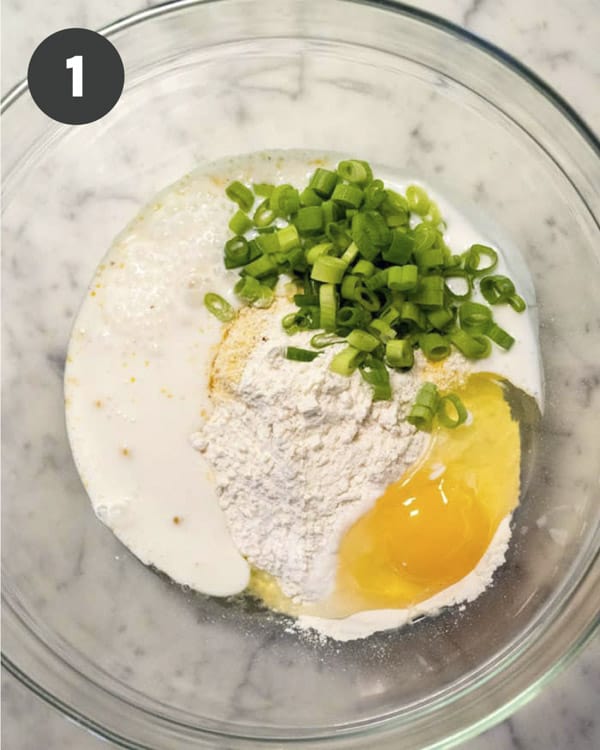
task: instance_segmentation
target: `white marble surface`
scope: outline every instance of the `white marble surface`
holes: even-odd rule
[[[444,16],[491,40],[525,62],[557,89],[595,129],[600,129],[600,98],[596,95],[600,81],[600,62],[594,42],[595,30],[600,22],[600,6],[596,0],[579,0],[574,5],[552,0],[543,4],[534,1],[512,0],[429,0],[419,5]],[[597,644],[589,649],[540,696],[501,725],[466,745],[469,750],[533,750],[550,748],[584,750],[600,747],[600,723],[596,718],[600,681],[600,649]],[[6,0],[3,10],[2,89],[4,93],[23,76],[30,55],[38,42],[52,31],[69,26],[99,27],[140,7],[139,0],[108,0],[104,1],[64,0],[58,4],[37,0]],[[7,750],[26,750],[43,747],[49,750],[93,750],[107,745],[64,720],[5,673],[3,677],[3,741]]]

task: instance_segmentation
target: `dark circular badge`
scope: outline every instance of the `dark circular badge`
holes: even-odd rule
[[[38,107],[47,115],[57,121],[68,124],[85,124],[100,119],[114,107],[121,95],[124,83],[124,68],[120,55],[112,43],[99,33],[81,28],[69,28],[54,33],[41,42],[33,54],[28,67],[28,84],[31,95]]]

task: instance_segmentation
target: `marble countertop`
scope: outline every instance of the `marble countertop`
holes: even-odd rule
[[[421,0],[419,6],[445,17],[500,46],[524,62],[548,82],[579,112],[592,128],[600,130],[600,98],[596,94],[600,85],[600,58],[597,53],[597,27],[600,22],[600,6],[596,0],[577,0],[576,4],[550,0],[543,4],[530,0]],[[547,748],[585,750],[600,747],[600,722],[596,716],[600,683],[600,644],[596,641],[538,697],[508,720],[464,746],[468,750],[534,750]],[[5,0],[2,35],[2,93],[6,92],[24,76],[29,58],[39,41],[55,30],[71,26],[97,28],[144,6],[143,0],[63,0],[59,3],[49,3],[44,0]],[[27,750],[42,747],[49,750],[98,750],[108,744],[70,723],[43,703],[5,672],[2,678],[2,739],[7,750]]]

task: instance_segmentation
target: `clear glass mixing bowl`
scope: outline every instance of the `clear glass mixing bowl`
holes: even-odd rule
[[[490,725],[526,700],[581,646],[592,631],[598,597],[597,537],[598,515],[598,406],[600,319],[599,144],[572,111],[521,65],[451,25],[395,3],[303,0],[221,0],[217,2],[179,2],[137,14],[106,29],[125,61],[126,83],[122,100],[108,116],[91,126],[67,127],[48,120],[35,106],[23,84],[7,98],[4,114],[3,458],[3,580],[5,665],[31,688],[77,721],[128,747],[184,750],[193,747],[261,748],[295,742],[303,747],[414,747],[448,745]],[[533,274],[539,309],[547,397],[532,474],[515,521],[514,543],[493,587],[467,608],[358,642],[319,644],[286,631],[280,620],[261,610],[191,594],[140,565],[94,517],[71,458],[63,423],[62,370],[70,328],[93,269],[116,233],[152,194],[203,160],[262,148],[337,149],[412,173],[486,224],[494,240],[519,247]]]

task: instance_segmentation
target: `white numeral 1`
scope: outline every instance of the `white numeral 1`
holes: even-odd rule
[[[83,59],[82,55],[77,55],[66,59],[66,69],[72,69],[72,97],[83,97]]]

